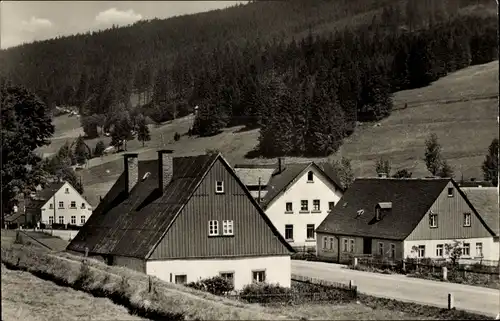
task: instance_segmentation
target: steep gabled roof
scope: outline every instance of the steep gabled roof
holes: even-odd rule
[[[42,191],[37,192],[34,200],[29,201],[29,207],[34,208],[41,208],[49,199],[53,197],[54,194],[62,188],[62,186],[67,182],[53,182],[48,184],[41,190]]]
[[[500,227],[499,198],[498,189],[494,187],[471,187],[467,188],[463,187],[460,189],[462,190],[485,223],[495,234],[497,237],[500,233]]]
[[[334,208],[326,218],[318,227],[316,231],[325,233],[403,240],[413,231],[451,179],[402,179],[380,178],[362,178],[354,181]],[[375,220],[375,206],[381,202],[392,202],[392,207],[379,222]]]
[[[126,198],[124,173],[122,174],[77,235],[68,246],[67,250],[82,252],[88,247],[90,253],[99,254],[108,254],[147,259],[166,233],[173,222],[187,203],[217,159],[221,159],[228,169],[242,186],[249,197],[275,234],[287,248],[291,249],[271,223],[228,164],[220,155],[206,155],[187,157],[173,157],[173,176],[170,184],[165,187],[164,193],[160,194],[158,187],[158,160],[139,161],[139,182],[131,189],[130,196]],[[151,173],[146,179],[141,180],[147,172]]]
[[[261,179],[261,183],[265,189],[261,195],[262,197],[260,205],[265,209],[274,201],[276,197],[289,187],[299,176],[312,166],[324,173],[326,178],[330,180],[337,188],[342,189],[335,171],[328,163],[321,163],[317,164],[313,162],[309,162],[305,163],[285,163],[281,172],[278,171],[278,165],[274,164],[258,165],[253,164],[249,165],[241,164],[235,166],[235,171],[238,176],[246,186],[254,186],[260,175]],[[252,195],[257,195],[255,191],[252,191]]]

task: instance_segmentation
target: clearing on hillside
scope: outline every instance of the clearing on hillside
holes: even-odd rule
[[[342,155],[351,159],[356,176],[372,176],[376,174],[374,168],[376,160],[380,157],[385,157],[391,161],[393,172],[405,168],[412,172],[414,177],[424,177],[429,175],[423,160],[426,136],[432,131],[436,133],[442,146],[444,156],[454,168],[456,178],[482,178],[481,166],[488,147],[494,137],[498,137],[498,60],[486,64],[468,67],[440,79],[427,87],[394,93],[394,110],[391,116],[377,124],[371,123],[362,124],[351,137],[347,138],[338,152],[328,158],[339,159]],[[185,135],[195,118],[191,115],[164,124],[159,127],[151,126],[151,139],[143,149],[141,143],[136,140],[128,142],[128,152],[141,152],[140,159],[156,159],[156,149],[164,147],[174,150],[174,156],[184,156],[203,153],[208,149],[218,149],[230,163],[251,162],[275,162],[275,159],[246,159],[245,155],[257,145],[259,130],[242,131],[240,127],[228,128],[215,137],[194,138]],[[94,200],[105,195],[123,169],[122,153],[91,159],[86,169],[80,171],[87,196]],[[39,150],[44,153],[53,153],[70,137],[76,138],[80,131],[78,118],[62,116],[55,119],[56,132],[52,144]],[[88,145],[93,148],[99,139],[110,142],[109,136],[87,141]],[[176,132],[184,136],[176,143],[172,138]],[[314,160],[314,158],[292,158],[298,161]]]

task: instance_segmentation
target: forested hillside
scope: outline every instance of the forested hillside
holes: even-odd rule
[[[98,127],[109,130],[141,113],[159,122],[189,113],[196,104],[199,108],[191,134],[206,136],[214,135],[227,126],[244,125],[250,128],[261,127],[256,153],[266,156],[289,155],[326,155],[337,150],[345,137],[352,133],[358,121],[378,120],[388,116],[392,109],[392,92],[424,86],[450,72],[497,59],[497,18],[492,1],[481,0],[350,0],[328,1],[293,0],[280,2],[259,1],[223,10],[162,20],[144,21],[128,27],[34,43],[2,51],[0,55],[1,72],[4,76],[35,91],[49,105],[77,105],[80,109],[84,130],[89,137],[99,136]],[[130,94],[137,92],[144,106],[136,110],[130,106]]]

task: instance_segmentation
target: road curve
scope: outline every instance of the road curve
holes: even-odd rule
[[[347,283],[351,280],[353,280],[359,291],[370,295],[395,299],[442,307],[447,307],[447,299],[448,293],[452,293],[456,308],[491,316],[496,317],[500,311],[500,291],[494,289],[451,283],[427,280],[407,277],[403,275],[389,275],[345,269],[343,265],[319,262],[292,260],[292,273],[331,281]]]

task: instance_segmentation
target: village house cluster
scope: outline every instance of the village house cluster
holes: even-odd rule
[[[126,266],[170,282],[184,283],[218,275],[230,279],[237,291],[252,282],[268,282],[290,287],[291,269],[291,255],[295,252],[314,252],[318,257],[341,263],[349,262],[355,257],[370,256],[385,260],[402,260],[409,257],[419,258],[446,259],[448,245],[455,243],[462,248],[462,260],[487,264],[499,264],[499,220],[497,187],[482,187],[477,182],[458,183],[448,178],[388,178],[383,175],[372,178],[358,178],[345,191],[333,166],[327,163],[289,163],[280,158],[276,164],[258,165],[239,164],[232,166],[219,154],[172,158],[171,150],[159,150],[157,159],[139,161],[138,154],[124,154],[124,170],[111,189],[95,209],[67,182],[52,184],[38,193],[24,213],[26,219],[49,225],[53,223],[83,225],[66,250],[102,259],[110,265]]]

